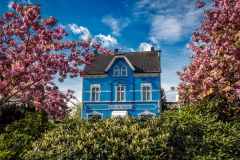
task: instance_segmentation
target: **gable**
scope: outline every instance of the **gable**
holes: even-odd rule
[[[133,71],[135,71],[135,69],[128,59],[127,58],[127,57],[123,55],[118,55],[120,56],[115,56],[109,64],[105,70],[105,72],[109,72],[108,71],[116,61],[118,59],[123,59],[128,65],[132,70]]]
[[[104,74],[109,71],[109,70],[115,61],[120,58],[124,59],[128,64],[131,69],[136,73],[159,73],[161,72],[160,63],[160,59],[158,51],[146,51],[142,52],[129,52],[122,54],[117,54],[113,56],[111,55],[100,54],[96,54],[94,55],[94,59],[95,59],[93,63],[94,68],[87,66],[84,67],[84,71],[89,75],[95,75]]]
[[[109,64],[109,67],[107,71],[109,75],[110,76],[117,77],[121,76],[122,77],[132,75],[133,70],[132,70],[131,66],[132,67],[131,63],[129,66],[129,63],[124,59],[126,58],[118,58],[114,60],[111,61],[113,62]]]

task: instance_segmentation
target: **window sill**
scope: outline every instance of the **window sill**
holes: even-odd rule
[[[111,76],[114,77],[130,77],[127,75],[125,76]]]

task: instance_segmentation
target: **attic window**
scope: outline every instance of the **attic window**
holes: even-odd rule
[[[119,68],[120,67],[116,66],[114,68],[114,76],[119,76]]]
[[[122,76],[127,76],[127,70],[126,66],[123,66],[122,69]]]

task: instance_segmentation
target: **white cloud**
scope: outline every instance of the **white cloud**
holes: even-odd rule
[[[102,47],[105,47],[103,48],[113,46],[117,44],[117,40],[113,37],[110,35],[104,36],[106,35],[99,34],[97,35],[95,35],[93,39],[94,42],[101,42],[102,44],[101,48]]]
[[[154,45],[155,49],[159,50],[160,48],[159,40],[154,36],[150,36],[152,37],[149,37],[150,41],[154,44],[155,44],[155,47]]]
[[[14,1],[10,0],[7,6],[10,11],[12,8],[13,7],[11,7]]]
[[[179,20],[173,17],[169,17],[160,15],[156,16],[152,19],[152,25],[150,33],[150,36],[158,37],[158,40],[161,40],[170,43],[176,42],[180,40],[182,35],[182,25],[180,21],[179,23]]]
[[[58,23],[59,27],[64,28],[68,27],[67,26],[60,23]]]
[[[190,49],[189,44],[186,44],[184,48],[183,48],[181,53],[184,55],[191,55],[195,53]]]
[[[33,3],[29,0],[25,1],[27,0],[22,0],[22,3],[32,4]]]
[[[77,26],[77,25],[73,23],[74,24],[68,24],[69,27],[71,31],[75,34],[81,34],[80,37],[81,39],[86,40],[91,37],[89,30],[85,27],[81,26]]]
[[[129,52],[137,52],[132,48],[127,48],[126,51]]]
[[[149,39],[155,36],[158,41],[172,44],[181,41],[186,38],[190,36],[191,32],[199,28],[199,21],[203,19],[203,10],[195,8],[195,1],[189,0],[180,0],[176,1],[172,0],[164,1],[158,2],[160,1],[144,0],[139,0],[138,2],[134,3],[132,11],[136,18],[141,18],[145,17],[147,19],[146,23],[150,23],[151,27],[149,34]]]
[[[138,48],[139,51],[150,51],[152,46],[151,44],[144,42],[142,44],[141,42]]]
[[[130,20],[128,19],[118,19],[114,18],[110,15],[106,16],[105,15],[102,19],[102,22],[110,27],[112,31],[112,34],[116,36],[121,36],[120,31],[127,26],[130,22]]]

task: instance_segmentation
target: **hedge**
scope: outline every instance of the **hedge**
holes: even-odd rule
[[[207,99],[199,104],[185,107],[179,112],[173,111],[165,111],[161,116],[149,119],[145,121],[131,117],[124,119],[108,119],[96,121],[71,119],[64,124],[59,124],[58,127],[43,134],[41,138],[32,143],[32,148],[25,153],[23,159],[59,159],[113,159],[170,159],[174,160],[189,159],[238,159],[240,156],[240,123],[238,114],[223,119],[222,110],[218,108],[226,103],[222,99],[212,100]],[[234,106],[227,106],[234,108]]]

